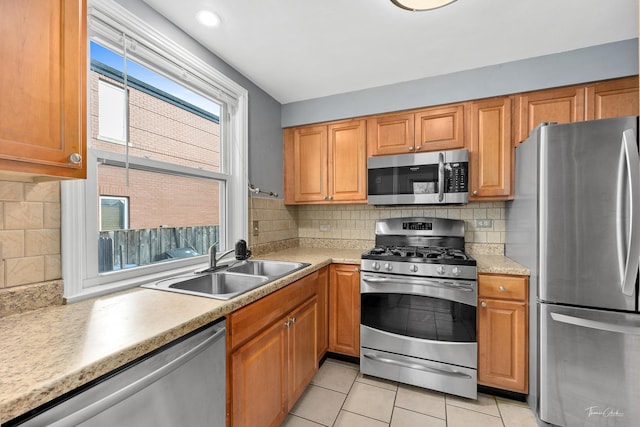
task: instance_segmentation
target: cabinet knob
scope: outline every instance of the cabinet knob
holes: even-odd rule
[[[482,301],[480,305],[482,306],[480,307],[484,307],[483,308],[487,306],[487,303],[484,301]]]
[[[82,156],[78,153],[73,153],[69,155],[68,159],[69,163],[77,165],[81,164],[82,160]]]
[[[359,272],[360,270],[357,266],[354,270],[354,272]]]
[[[414,147],[409,147],[408,150],[411,151],[409,152],[414,151]]]
[[[292,324],[295,324],[296,320],[295,316],[294,318],[293,316],[290,320],[291,325]]]
[[[422,148],[419,146],[414,149],[417,151],[418,151]]]
[[[328,196],[328,200],[333,200],[333,196]]]
[[[506,290],[504,286],[500,285],[502,286],[498,286],[500,287],[498,288],[500,292],[505,292],[505,290]]]
[[[327,200],[328,198],[329,197],[325,196],[324,195],[323,200]]]
[[[478,194],[478,191],[476,190],[475,190],[471,193],[475,196],[479,195]]]
[[[284,321],[284,326],[288,328],[288,326],[289,328],[291,323],[290,321],[286,321],[285,323]]]

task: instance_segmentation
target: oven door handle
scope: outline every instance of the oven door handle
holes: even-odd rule
[[[473,285],[458,284],[451,282],[441,282],[428,280],[406,279],[385,278],[381,277],[375,277],[363,276],[362,280],[366,282],[373,283],[384,283],[407,284],[423,285],[428,286],[436,287],[459,290],[466,292],[473,292],[474,290]]]
[[[439,368],[434,367],[416,363],[412,363],[398,360],[387,357],[381,357],[375,354],[365,353],[364,357],[378,362],[409,368],[433,373],[455,377],[462,378],[471,379],[471,376],[463,372],[458,371]]]

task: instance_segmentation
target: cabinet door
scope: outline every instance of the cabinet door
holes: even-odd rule
[[[360,278],[359,269],[356,265],[338,264],[331,264],[329,296],[330,294],[330,307],[329,318],[330,326],[329,351],[359,357],[360,351]]]
[[[318,367],[317,350],[317,298],[315,297],[290,314],[289,319],[289,369],[288,373],[289,383],[288,393],[289,410],[291,409],[312,379]]]
[[[478,310],[478,384],[524,393],[528,393],[527,364],[527,310],[525,302],[505,301],[481,298]]]
[[[233,352],[230,358],[231,391],[233,404],[231,425],[247,427],[278,426],[285,417],[288,411],[287,400],[287,327],[283,318]]]
[[[511,98],[502,97],[472,102],[470,124],[470,177],[471,191],[470,200],[507,200],[511,197],[513,174],[513,150],[511,142]]]
[[[317,297],[318,301],[317,315],[318,319],[317,326],[317,342],[318,360],[320,360],[328,350],[329,344],[329,267],[325,267],[319,270],[318,281],[318,293]]]
[[[327,126],[310,126],[298,128],[287,129],[285,135],[285,195],[287,203],[321,201],[328,195],[327,180]]]
[[[328,168],[329,200],[340,201],[367,202],[367,193],[366,136],[366,120],[354,120],[349,122],[333,124],[328,126],[329,141],[328,148]]]
[[[368,155],[373,156],[410,153],[414,150],[414,113],[397,114],[385,115],[371,118],[367,120],[367,129]]]
[[[80,178],[86,178],[86,167],[83,161],[86,151],[86,0],[33,1],[15,0],[3,0],[0,5],[0,59],[4,65],[0,78],[0,110],[2,114],[2,125],[0,129],[0,169],[23,172],[34,175],[47,175]]]
[[[426,109],[415,113],[415,151],[426,151],[443,150],[464,148],[465,144],[464,133],[464,104]]]
[[[586,108],[588,120],[595,119],[609,118],[623,116],[639,115],[638,100],[638,75],[632,77],[597,83],[591,86],[587,87],[587,101]]]
[[[585,91],[584,87],[568,87],[521,94],[516,97],[516,145],[526,139],[534,128],[543,122],[571,123],[584,120],[585,113],[584,109],[585,95]]]

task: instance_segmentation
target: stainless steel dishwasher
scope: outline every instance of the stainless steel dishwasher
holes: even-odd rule
[[[226,405],[226,384],[225,380],[226,334],[225,321],[223,320],[146,358],[26,421],[16,425],[27,426],[46,426],[64,427],[68,426],[99,427],[127,426],[136,427],[182,426],[187,427],[225,427]]]

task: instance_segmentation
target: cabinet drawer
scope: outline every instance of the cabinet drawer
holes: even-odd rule
[[[229,315],[227,324],[230,346],[230,350],[243,343],[269,325],[308,299],[316,295],[319,271],[317,271],[251,304]]]
[[[523,301],[527,301],[527,277],[521,276],[497,275],[490,275],[478,274],[478,292],[479,298],[490,298],[516,300]]]

